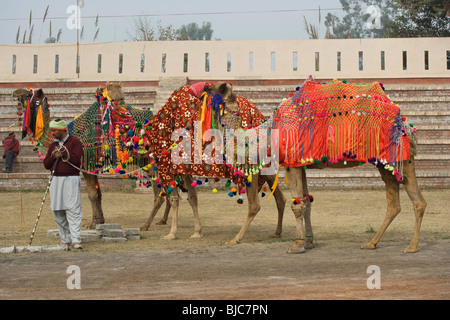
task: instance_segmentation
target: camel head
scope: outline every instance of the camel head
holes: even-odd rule
[[[42,89],[35,90],[33,100],[36,106],[43,105],[44,100],[46,100],[46,97]]]
[[[124,94],[122,88],[122,82],[116,82],[108,81],[106,85],[106,87],[108,94],[112,101],[123,101],[124,99]]]
[[[234,93],[232,85],[228,83],[222,82],[217,82],[207,87],[206,90],[210,95],[220,94],[227,107],[228,108],[234,111],[238,110],[237,101],[237,95]]]
[[[22,89],[17,89],[12,93],[12,97],[15,98],[23,104],[25,104],[26,99],[29,99],[33,106],[33,107],[41,105],[46,106],[47,106],[47,98],[45,94],[42,89],[35,89],[37,90],[29,89],[30,90]]]
[[[15,98],[23,103],[24,103],[27,98],[30,94],[31,97],[31,92],[25,89],[17,89],[12,93],[12,97]]]

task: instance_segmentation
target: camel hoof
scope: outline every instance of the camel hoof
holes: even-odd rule
[[[269,234],[269,238],[281,238],[281,234],[279,233],[274,233],[270,235]]]
[[[362,244],[361,249],[368,249],[372,250],[376,249],[376,245],[370,244],[372,243],[368,243],[363,245]]]
[[[169,234],[167,235],[162,237],[163,240],[172,240],[176,239],[176,236],[173,234]]]
[[[140,231],[148,231],[149,227],[145,226],[141,227],[140,226]]]
[[[168,224],[164,221],[160,221],[155,224],[157,225],[164,225]]]
[[[287,252],[290,254],[297,254],[306,252],[305,248],[303,247],[291,247]]]
[[[315,247],[313,243],[306,243],[305,246],[306,249],[313,249]]]
[[[416,247],[413,247],[409,246],[407,247],[402,251],[405,253],[416,253],[418,251]]]
[[[200,233],[195,233],[189,237],[192,239],[199,239],[203,237],[204,236]]]
[[[235,245],[239,243],[239,241],[235,239],[232,240],[227,242],[226,245],[230,246]]]

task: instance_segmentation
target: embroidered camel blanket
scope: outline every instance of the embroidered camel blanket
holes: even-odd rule
[[[400,109],[386,95],[380,84],[376,82],[369,84],[352,84],[335,81],[330,83],[322,84],[308,80],[293,93],[290,98],[283,102],[273,115],[272,129],[279,129],[279,164],[286,166],[303,166],[321,162],[353,161],[366,162],[378,162],[394,164],[410,158],[407,128],[400,114]]]
[[[238,174],[226,165],[227,161],[217,148],[210,152],[204,152],[213,143],[214,137],[209,141],[198,140],[195,136],[195,122],[200,119],[203,104],[202,97],[203,90],[199,90],[199,87],[203,88],[203,83],[190,86],[186,85],[181,87],[172,94],[165,104],[153,118],[151,122],[152,129],[150,133],[151,147],[154,156],[157,160],[157,169],[160,183],[162,187],[170,185],[180,175],[188,174],[201,177],[226,178],[232,181],[241,189],[248,183],[247,177],[242,174]],[[241,97],[237,97],[238,110],[233,115],[237,118],[239,128],[256,127],[264,121],[264,117],[251,101]],[[226,127],[231,118],[233,112],[224,107],[224,110],[216,110],[209,113],[213,122],[209,126],[220,130]],[[184,138],[190,145],[190,150],[184,150],[184,148],[174,149],[173,145],[180,146]],[[177,155],[178,161],[174,161],[172,151]],[[263,181],[258,181],[261,186]],[[213,108],[209,104],[207,108]],[[181,132],[182,138],[178,136]],[[219,163],[218,158],[223,162]]]

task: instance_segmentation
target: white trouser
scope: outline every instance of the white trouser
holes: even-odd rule
[[[58,228],[60,237],[62,242],[66,244],[69,244],[77,242],[80,243],[81,241],[81,224],[82,216],[81,212],[74,212],[67,210],[58,210],[54,212],[54,218]]]
[[[50,186],[51,208],[54,213],[54,218],[58,228],[60,236],[62,242],[68,244],[76,242],[81,243],[81,223],[82,219],[81,198],[81,193],[80,184],[81,180],[80,176],[54,176]]]

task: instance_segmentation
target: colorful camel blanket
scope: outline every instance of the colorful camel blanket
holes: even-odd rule
[[[203,136],[195,136],[195,123],[202,118],[201,114],[203,107],[202,95],[203,91],[198,88],[203,88],[203,84],[196,84],[191,86],[187,85],[181,87],[172,94],[165,104],[154,117],[151,121],[152,130],[150,132],[151,147],[154,158],[158,160],[156,164],[160,183],[162,187],[173,185],[173,181],[180,175],[188,174],[201,177],[226,178],[238,185],[239,189],[243,188],[249,180],[247,175],[242,172],[237,173],[229,164],[222,154],[216,149],[211,152],[204,152],[213,145],[215,137],[211,137],[211,141]],[[238,110],[235,114],[239,128],[256,127],[264,121],[264,116],[248,99],[237,97]],[[223,129],[231,118],[231,111],[225,108],[214,111],[208,102],[205,118],[213,123],[206,124],[207,128],[214,128]],[[191,148],[183,148],[175,149],[182,145],[184,140]],[[198,130],[203,134],[204,125]],[[173,154],[177,155],[177,161],[175,161]],[[218,160],[224,160],[220,164]]]
[[[115,173],[126,173],[126,167],[132,164],[136,167],[142,167],[149,163],[150,143],[148,138],[149,132],[149,121],[153,116],[152,110],[148,109],[140,109],[127,105],[123,102],[103,101],[97,96],[98,101],[93,103],[85,112],[68,124],[68,133],[75,136],[82,142],[84,152],[82,162],[83,169],[93,173],[101,172],[101,169],[110,171],[109,170],[113,169]]]
[[[376,82],[369,84],[350,84],[339,81],[323,84],[307,80],[303,86],[297,88],[290,98],[283,102],[273,115],[272,129],[279,129],[279,164],[286,166],[303,166],[321,162],[353,161],[366,162],[379,162],[392,165],[404,160],[408,160],[410,156],[410,150],[407,128],[400,114],[400,109],[386,95],[382,87]]]

